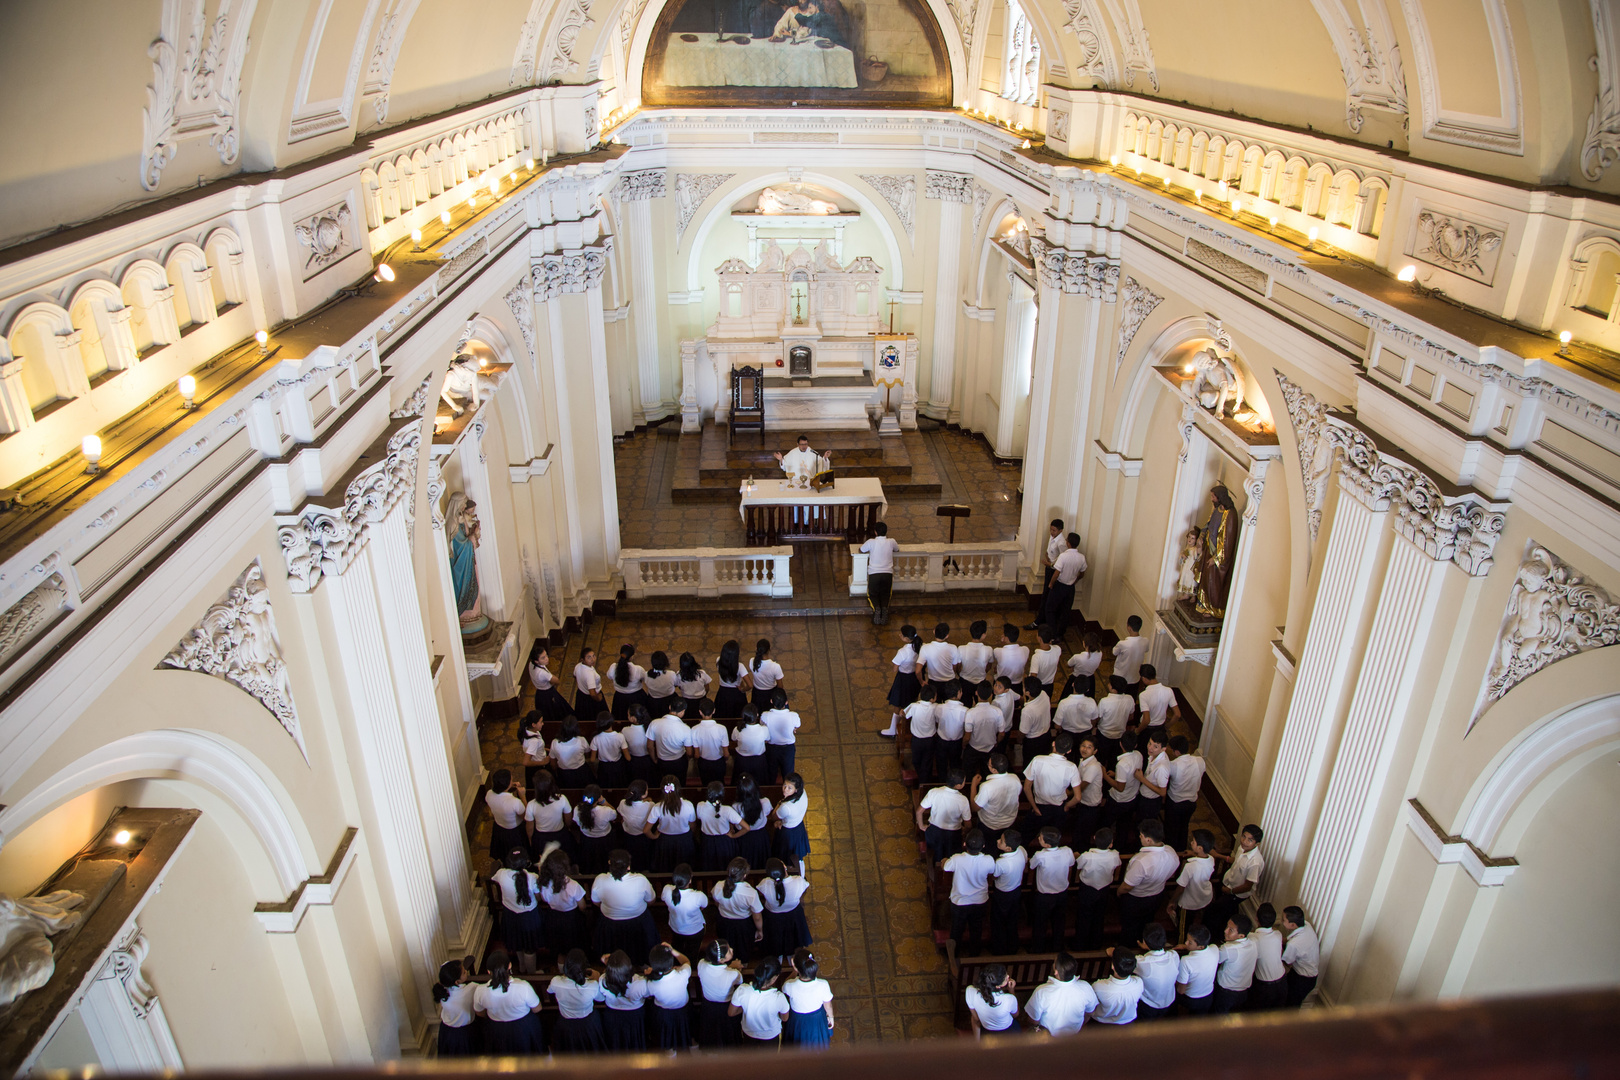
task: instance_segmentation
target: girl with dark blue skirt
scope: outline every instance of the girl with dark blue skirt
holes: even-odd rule
[[[609,854],[617,848],[613,827],[618,814],[606,801],[600,787],[594,783],[586,787],[574,812],[574,822],[580,832],[579,848],[581,869],[586,873],[593,875],[605,871]]]
[[[535,708],[546,720],[557,722],[572,712],[567,701],[557,689],[557,679],[549,669],[549,656],[543,641],[536,639],[528,662],[528,674],[536,692]]]
[[[739,771],[736,782],[737,801],[734,805],[741,821],[747,831],[737,838],[737,856],[747,859],[751,866],[763,866],[770,857],[770,835],[769,828],[772,806],[771,802],[760,795],[758,782],[752,774]]]
[[[662,780],[660,800],[655,803],[647,818],[648,831],[654,836],[655,849],[654,868],[658,873],[668,873],[679,863],[695,863],[695,845],[691,830],[697,814],[691,802],[681,797],[680,783],[674,775],[667,775]]]
[[[646,832],[646,824],[653,805],[648,796],[648,786],[645,781],[637,779],[630,783],[626,796],[618,805],[619,824],[621,835],[621,846],[628,854],[631,866],[640,871],[651,871],[653,864],[653,842]]]
[[[602,1023],[595,1009],[600,990],[600,984],[595,972],[587,968],[585,952],[574,948],[560,960],[559,973],[547,986],[547,992],[556,998],[560,1015],[553,1034],[552,1044],[555,1053],[599,1053],[606,1049]]]
[[[627,787],[631,779],[628,755],[628,743],[619,726],[608,712],[602,712],[597,716],[590,748],[598,784],[605,790],[618,790]]]
[[[671,702],[675,700],[678,672],[671,670],[667,653],[655,650],[650,659],[650,664],[644,677],[643,691],[649,713],[655,717],[664,715]]]
[[[482,1051],[489,1056],[524,1056],[543,1055],[546,1051],[545,1034],[538,1015],[541,1005],[538,995],[528,981],[512,977],[510,956],[502,949],[496,949],[489,955],[490,980],[475,990],[473,1001],[475,1012],[486,1018]]]
[[[501,901],[499,933],[506,951],[521,958],[527,956],[530,964],[544,943],[542,936],[543,918],[540,906],[540,880],[532,870],[532,862],[525,848],[516,848],[507,854],[504,867],[491,875],[491,881],[500,889]]]
[[[704,801],[695,808],[699,825],[699,868],[706,871],[722,870],[738,855],[737,837],[741,835],[741,817],[735,807],[724,804],[725,787],[722,781],[712,781],[707,787]]]
[[[582,788],[597,781],[588,764],[589,742],[581,734],[579,720],[572,713],[562,720],[560,736],[550,745],[551,768],[557,787],[569,789]]]
[[[688,1014],[691,967],[686,957],[663,943],[651,950],[646,984],[652,1005],[649,1015],[649,1041],[656,1049],[682,1051],[689,1048],[692,1042]]]
[[[802,863],[811,851],[804,821],[808,808],[808,800],[802,777],[796,772],[787,776],[783,783],[782,798],[775,811],[778,826],[773,847],[774,854],[785,862]]]
[[[580,949],[588,943],[584,910],[588,903],[584,887],[571,876],[572,865],[566,853],[558,851],[550,855],[542,865],[540,895],[547,908],[545,915],[546,941],[554,957],[563,959],[571,950]]]
[[[604,957],[605,969],[601,981],[601,1000],[606,1006],[601,1015],[603,1034],[608,1050],[616,1052],[637,1052],[646,1050],[645,1001],[648,995],[645,979],[637,972],[628,954],[622,950],[616,950]]]
[[[727,719],[742,716],[744,707],[748,705],[749,674],[740,662],[740,644],[734,640],[729,640],[723,645],[716,663],[719,684],[715,698],[715,714],[718,718]]]
[[[726,881],[715,884],[711,894],[717,918],[716,933],[733,943],[738,955],[744,959],[759,954],[759,944],[763,939],[762,907],[757,890],[745,880],[750,868],[746,860],[737,857],[728,865]]]
[[[752,777],[757,784],[763,785],[770,782],[767,754],[769,730],[761,721],[758,710],[749,705],[743,707],[741,721],[732,731],[733,746],[734,782],[740,783],[744,776]]]
[[[806,1049],[825,1050],[830,1044],[830,1033],[833,1025],[832,992],[826,980],[818,977],[818,964],[810,948],[800,948],[794,954],[789,966],[788,977],[781,989],[791,1005],[786,1034],[791,1042]]]
[[[609,667],[609,680],[614,691],[611,710],[614,717],[622,722],[628,718],[628,709],[635,705],[647,706],[647,699],[644,691],[645,669],[630,661],[636,652],[635,645],[627,643],[620,648],[618,660]]]
[[[767,878],[757,887],[764,910],[762,914],[764,938],[763,951],[766,955],[789,956],[802,947],[809,946],[813,941],[802,901],[809,887],[808,881],[796,871],[790,874],[782,860],[772,858],[766,864]]]
[[[741,965],[726,939],[719,936],[710,942],[697,966],[697,971],[702,997],[699,1016],[698,1041],[701,1048],[710,1050],[741,1044],[741,1033],[738,1019],[730,1014],[730,998],[742,980]]]
[[[896,671],[887,699],[892,711],[889,727],[880,733],[888,738],[897,736],[901,719],[906,707],[916,701],[921,688],[921,682],[916,674],[922,642],[914,625],[906,624],[899,631],[904,642],[892,661]]]
[[[439,970],[438,981],[433,990],[433,996],[438,1005],[440,1023],[437,1044],[437,1056],[442,1059],[477,1056],[482,1049],[475,1018],[473,1000],[477,987],[468,981],[468,973],[462,960],[445,961]]]

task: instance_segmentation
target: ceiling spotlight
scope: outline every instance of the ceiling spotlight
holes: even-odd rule
[[[132,838],[132,833],[127,829],[120,829],[114,834],[113,839],[114,843],[121,846],[128,844]]]
[[[99,463],[102,455],[102,444],[98,435],[85,435],[81,444],[81,450],[86,463],[84,473],[93,475],[101,471]]]
[[[381,282],[391,282],[396,279],[396,275],[392,268],[386,263],[382,263],[378,265],[373,280]]]
[[[1408,264],[1398,272],[1397,278],[1400,282],[1409,284],[1415,282],[1417,271],[1415,265]]]
[[[183,399],[183,408],[189,410],[197,408],[195,400],[196,388],[196,381],[193,375],[188,374],[180,377],[177,383],[177,389]]]

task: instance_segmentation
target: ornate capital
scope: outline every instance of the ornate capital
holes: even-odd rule
[[[534,299],[538,302],[545,302],[558,296],[573,293],[582,293],[599,287],[611,247],[611,237],[604,236],[599,244],[591,247],[566,250],[541,256],[531,264]]]
[[[1117,299],[1120,266],[1117,259],[1054,247],[1041,237],[1031,236],[1030,251],[1041,286],[1072,295],[1083,295],[1087,298],[1113,302]]]
[[[973,202],[974,182],[971,176],[946,172],[938,172],[929,169],[926,173],[925,198],[967,204]]]
[[[619,201],[633,201],[664,197],[666,194],[665,169],[651,169],[624,173],[613,191]]]
[[[311,592],[325,575],[342,575],[367,543],[369,526],[383,520],[399,500],[414,490],[421,435],[421,424],[412,421],[389,438],[384,458],[354,478],[346,488],[342,507],[307,505],[299,514],[278,518],[278,539],[288,566],[289,579],[295,592]]]

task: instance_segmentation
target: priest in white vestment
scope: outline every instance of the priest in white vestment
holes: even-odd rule
[[[810,479],[830,467],[830,455],[819,455],[811,449],[808,438],[802,435],[798,439],[796,448],[784,454],[779,452],[772,455],[780,462],[784,471],[790,479],[806,478]]]

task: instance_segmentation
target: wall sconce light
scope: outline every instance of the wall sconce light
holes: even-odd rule
[[[183,400],[183,409],[192,410],[197,407],[195,400],[196,388],[196,381],[193,375],[188,374],[182,376],[178,379],[177,388]]]
[[[450,226],[451,220],[451,215],[449,210],[441,211],[440,218],[441,225],[447,228]]]
[[[81,450],[86,463],[85,473],[91,475],[97,474],[101,471],[100,464],[102,453],[102,444],[99,436],[93,434],[84,436],[81,446]]]
[[[255,333],[254,338],[256,344],[261,355],[268,351],[268,347],[269,333],[265,330],[261,329]]]
[[[373,280],[377,282],[392,282],[396,279],[396,275],[392,268],[386,263],[380,263],[377,268],[373,276]]]
[[[1399,271],[1397,275],[1397,280],[1403,283],[1410,284],[1415,283],[1417,270],[1414,264],[1408,264]]]

